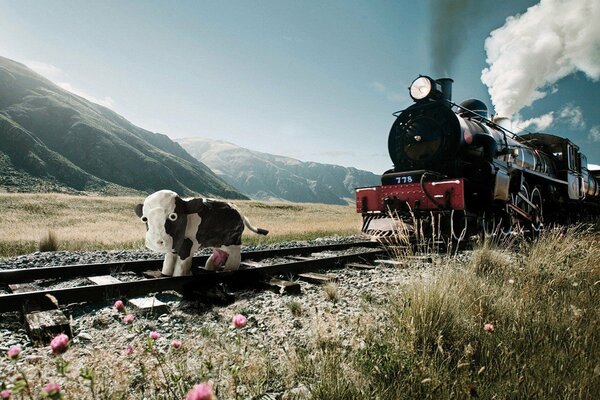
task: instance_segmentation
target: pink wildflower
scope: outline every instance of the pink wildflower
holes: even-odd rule
[[[149,336],[151,339],[156,340],[161,337],[160,333],[155,331],[152,331]]]
[[[48,383],[43,387],[43,391],[48,395],[50,396],[54,396],[60,393],[61,389],[60,385],[56,383]]]
[[[11,399],[10,398],[12,394],[13,393],[9,390],[4,390],[0,392],[0,399],[5,400]]]
[[[125,307],[125,306],[122,300],[117,300],[114,304],[114,308],[119,311],[123,311]]]
[[[123,322],[126,324],[132,323],[135,317],[131,314],[127,314],[123,319]]]
[[[245,327],[247,323],[247,319],[244,315],[240,314],[238,314],[233,317],[232,322],[234,326],[234,327],[239,329]]]
[[[171,346],[175,349],[179,349],[181,347],[182,343],[180,340],[175,339],[171,342]]]
[[[483,329],[487,332],[493,332],[495,328],[493,324],[491,323],[486,323],[485,325],[484,323]]]
[[[212,384],[203,383],[202,384],[196,385],[187,394],[185,400],[211,400],[215,399],[212,389]]]
[[[133,354],[134,350],[133,347],[134,346],[128,345],[125,351],[128,356],[132,354]]]
[[[12,359],[17,359],[19,356],[21,352],[21,350],[20,346],[16,345],[11,347],[10,347],[8,351],[7,352],[8,357]]]
[[[69,345],[69,337],[65,334],[60,334],[52,339],[50,346],[52,350],[53,354],[60,354],[64,353],[67,349]]]

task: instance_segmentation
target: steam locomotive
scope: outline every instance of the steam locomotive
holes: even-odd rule
[[[432,234],[446,233],[456,239],[480,232],[509,234],[519,231],[536,233],[546,224],[553,222],[568,222],[585,214],[598,214],[600,207],[600,171],[590,171],[585,157],[570,139],[543,133],[517,135],[510,130],[506,118],[490,117],[486,105],[480,100],[470,99],[458,104],[452,102],[451,94],[453,80],[448,78],[434,79],[427,76],[419,76],[410,84],[409,91],[414,104],[394,115],[396,119],[389,132],[388,149],[394,168],[383,173],[380,186],[356,188],[356,208],[363,218],[362,232],[375,236],[385,236],[397,232],[399,222],[409,227],[413,233],[427,237]]]

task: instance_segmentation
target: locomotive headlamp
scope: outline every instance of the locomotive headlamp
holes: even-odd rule
[[[420,101],[431,98],[432,99],[439,99],[443,97],[442,88],[439,82],[427,76],[420,76],[412,82],[409,88],[411,98],[416,101]]]
[[[432,87],[432,79],[428,77],[424,76],[420,76],[420,77],[414,80],[410,86],[410,96],[415,100],[421,100],[425,98],[430,94]]]

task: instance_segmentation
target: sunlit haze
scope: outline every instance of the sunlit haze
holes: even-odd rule
[[[420,74],[454,78],[453,100],[459,102],[467,98],[480,98],[493,110],[488,85],[517,122],[513,126],[569,137],[582,147],[590,162],[600,163],[600,84],[594,71],[600,71],[600,29],[587,29],[599,7],[596,1],[574,0],[566,3],[581,4],[581,13],[569,17],[578,24],[589,46],[580,43],[570,46],[576,35],[556,38],[551,29],[536,30],[542,37],[525,47],[542,46],[543,53],[532,52],[533,57],[546,57],[552,48],[557,53],[557,61],[536,59],[540,64],[565,63],[560,77],[555,70],[541,71],[531,59],[523,64],[531,70],[510,71],[509,65],[521,65],[520,50],[513,46],[510,58],[500,58],[505,41],[511,41],[522,32],[531,32],[539,17],[546,20],[560,10],[555,0],[542,1],[544,8],[527,11],[538,1],[524,0],[505,2],[460,0],[451,8],[448,1],[247,1],[51,1],[0,1],[0,55],[25,64],[63,88],[114,110],[140,127],[176,138],[199,136],[225,140],[250,149],[312,161],[355,167],[380,174],[391,166],[386,144],[394,113],[412,104],[407,86]],[[533,86],[530,93],[523,94],[524,104],[517,107],[501,91],[521,71]],[[482,81],[482,71],[487,68],[488,87]],[[492,31],[506,26],[486,43]],[[569,51],[576,55],[565,61]],[[510,16],[514,22],[504,25]]]

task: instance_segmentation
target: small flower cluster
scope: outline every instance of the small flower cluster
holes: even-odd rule
[[[68,350],[70,343],[69,337],[64,333],[58,335],[52,339],[49,346],[53,355],[57,356],[57,367],[63,376],[68,364],[60,356]],[[196,384],[186,395],[185,400],[216,400],[212,382]],[[62,388],[60,384],[51,382],[43,385],[41,396],[48,399],[55,400],[59,400],[63,399]],[[232,319],[232,324],[235,329],[241,329],[245,327],[248,321],[246,317],[241,314],[237,314]],[[21,347],[16,345],[9,348],[6,354],[10,360],[16,361],[22,353]],[[17,390],[14,392],[8,389],[0,390],[0,400],[9,400],[16,393],[21,392]],[[155,330],[149,333],[148,339],[152,344],[156,341],[161,338],[161,334]],[[171,341],[171,347],[175,350],[179,350],[182,346],[182,342],[176,338]],[[114,306],[119,312],[123,312],[125,309],[123,302],[119,300],[115,302]],[[127,355],[133,354],[133,348],[130,344],[125,351]],[[133,321],[133,315],[127,315],[124,320]]]
[[[127,310],[123,301],[121,300],[116,300],[114,304],[114,308],[119,312],[125,314],[122,321],[126,324],[131,324],[134,320],[135,319],[134,315],[130,314],[127,313]]]
[[[203,383],[194,386],[187,394],[185,400],[212,400],[216,399],[213,393],[212,385],[208,383]]]

